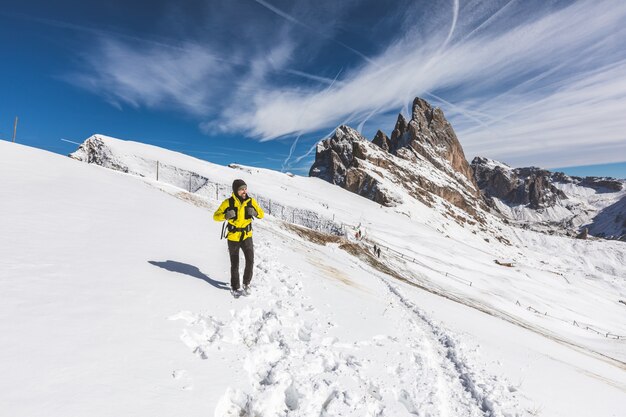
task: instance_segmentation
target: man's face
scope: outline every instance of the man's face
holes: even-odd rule
[[[247,195],[247,187],[243,187],[238,190],[238,195],[243,198]]]

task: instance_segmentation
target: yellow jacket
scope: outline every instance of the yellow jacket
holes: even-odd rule
[[[252,218],[246,218],[245,213],[245,207],[250,205],[256,209],[258,219],[262,219],[264,216],[264,212],[253,197],[249,197],[241,203],[239,199],[233,192],[231,197],[223,201],[219,207],[214,213],[213,218],[216,221],[225,221],[225,211],[230,207],[230,198],[234,199],[234,207],[237,213],[237,216],[227,221],[230,227],[241,228],[245,228],[252,223]],[[227,240],[236,241],[244,240],[252,236],[252,229],[248,231],[228,231]],[[243,240],[241,234],[244,233]]]

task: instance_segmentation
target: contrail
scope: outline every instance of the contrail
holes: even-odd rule
[[[428,69],[437,62],[447,46],[451,39],[455,30],[457,24],[459,12],[459,0],[454,0],[453,4],[452,15],[452,20],[451,25],[446,38],[444,41],[437,49],[428,59],[421,69],[422,73]]]
[[[446,39],[440,48],[440,50],[443,50],[448,44],[452,37],[456,27],[458,19],[459,11],[459,0],[454,0],[453,5],[452,21],[451,26]]]
[[[281,169],[284,170],[288,165],[288,163],[292,155],[296,145],[298,141],[302,134],[301,132],[296,138],[293,143],[291,147],[288,155],[284,161]],[[322,94],[323,94],[331,89],[339,76],[343,70],[343,66],[330,83],[327,88],[323,90]],[[308,108],[310,104],[312,97],[311,96],[303,107],[298,117],[298,123],[305,112]]]
[[[311,27],[296,19],[292,16],[270,4],[262,0],[255,0],[255,1],[278,15],[291,22],[305,27],[309,29],[313,29]]]
[[[320,32],[314,28],[297,19],[289,14],[263,0],[253,0],[259,4],[278,15],[289,21],[293,23],[301,26],[326,39],[330,40],[354,53],[371,64],[376,65],[376,63],[364,54],[357,50],[344,43],[326,35]]]
[[[312,74],[297,70],[289,69],[288,69],[284,71],[284,72],[299,76],[305,78],[323,83],[328,85],[332,85],[336,82],[337,78],[337,76],[333,79]],[[339,83],[340,85],[344,83]]]
[[[515,2],[517,0],[509,0],[506,4],[499,9],[490,16],[478,26],[469,33],[462,38],[461,42],[466,40],[472,36],[475,33],[487,25],[511,4]]]
[[[440,97],[434,94],[426,92],[425,94],[449,106],[454,109],[456,109],[459,113],[463,115],[469,119],[475,122],[479,125],[487,129],[489,128],[489,125],[477,118],[473,116],[468,112],[464,109],[447,101]]]
[[[287,164],[292,155],[296,145],[298,141],[301,136],[301,134],[299,134],[296,138],[292,144],[290,148],[289,153],[285,160],[284,160],[282,165],[281,170],[284,171]]]
[[[382,108],[384,104],[382,104],[372,110],[359,124],[357,127],[357,131],[362,134],[362,130],[365,123],[375,114]]]
[[[62,138],[60,138],[60,140],[66,142],[78,145],[81,145],[81,143],[80,143],[66,139]]]
[[[303,159],[309,155],[317,146],[318,143],[326,139],[332,135],[339,126],[343,125],[349,121],[354,115],[354,111],[341,123],[334,128],[326,135],[321,139],[315,143],[313,145],[306,153],[296,158],[295,157],[294,163],[298,163]]]

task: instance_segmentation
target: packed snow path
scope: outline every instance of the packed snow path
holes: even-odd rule
[[[349,342],[327,334],[336,325],[327,316],[311,304],[302,283],[303,274],[281,264],[273,254],[268,241],[257,244],[257,262],[252,295],[233,300],[229,319],[223,320],[208,312],[194,313],[186,310],[173,315],[169,319],[185,321],[186,325],[181,334],[181,341],[200,359],[211,359],[219,350],[232,351],[235,347],[240,353],[249,384],[245,389],[228,387],[215,408],[215,417],[238,416],[399,416],[406,415],[429,416],[498,416],[519,414],[500,410],[512,407],[508,389],[496,379],[489,380],[472,371],[453,337],[441,329],[402,294],[399,288],[380,278],[379,289],[384,296],[387,310],[396,310],[389,318],[398,324],[391,334],[378,334],[370,339]]]

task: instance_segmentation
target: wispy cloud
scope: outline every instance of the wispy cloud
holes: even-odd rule
[[[420,44],[410,35],[388,47],[386,51],[375,59],[379,65],[367,65],[348,72],[339,85],[331,91],[310,89],[298,92],[276,90],[264,99],[263,106],[253,109],[246,118],[251,121],[249,134],[265,138],[314,131],[334,124],[347,114],[356,113],[356,120],[366,121],[375,112],[385,112],[398,107],[416,95],[441,94],[442,107],[452,115],[453,122],[469,155],[486,154],[517,164],[532,163],[549,167],[567,164],[605,162],[624,158],[625,153],[591,151],[600,144],[619,152],[626,140],[626,123],[620,115],[626,112],[626,67],[622,62],[626,57],[626,24],[626,4],[612,1],[581,1],[562,8],[543,10],[540,15],[524,16],[523,10],[509,2],[484,21],[496,24],[492,30],[482,22],[467,36],[461,32],[455,36],[449,30],[441,48],[435,46],[441,37],[435,32],[425,44]],[[310,103],[307,115],[296,117],[293,109],[305,100]],[[504,27],[493,20],[497,15],[508,24]],[[481,16],[469,15],[467,19],[479,21]]]
[[[364,129],[390,112],[402,109],[418,94],[440,105],[449,116],[469,157],[478,154],[499,158],[511,164],[533,164],[547,167],[608,162],[623,158],[626,138],[626,48],[626,3],[617,0],[543,1],[460,1],[417,3],[402,13],[406,20],[382,27],[376,54],[361,52],[363,44],[351,44],[340,37],[348,19],[328,7],[336,3],[324,1],[317,9],[304,2],[293,2],[288,9],[265,0],[257,0],[236,11],[242,14],[239,24],[258,36],[234,37],[229,45],[205,39],[185,39],[174,48],[154,43],[137,43],[131,38],[99,34],[97,47],[85,55],[86,69],[70,78],[73,83],[101,95],[115,105],[177,108],[199,119],[204,131],[238,133],[262,140],[323,132],[346,121]],[[295,142],[285,162],[285,167],[299,162],[313,151],[313,146],[301,157],[292,158],[297,146]],[[344,3],[351,20],[359,10],[367,10],[368,4]],[[221,22],[214,12],[210,26],[225,31],[233,21]],[[259,8],[274,19],[258,19]],[[345,68],[336,79],[332,78],[340,66]],[[353,58],[346,67],[345,53]],[[392,125],[375,127],[390,130]],[[396,32],[388,30],[395,24]]]
[[[142,45],[129,45],[116,38],[99,38],[97,55],[88,55],[84,58],[94,72],[67,75],[66,79],[73,84],[102,95],[112,103],[121,103],[136,107],[142,106],[151,107],[180,108],[193,115],[202,116],[210,112],[215,105],[211,99],[214,93],[212,89],[198,88],[204,83],[218,85],[220,77],[225,77],[232,68],[215,59],[213,53],[195,44],[188,44],[176,49],[153,47]]]

